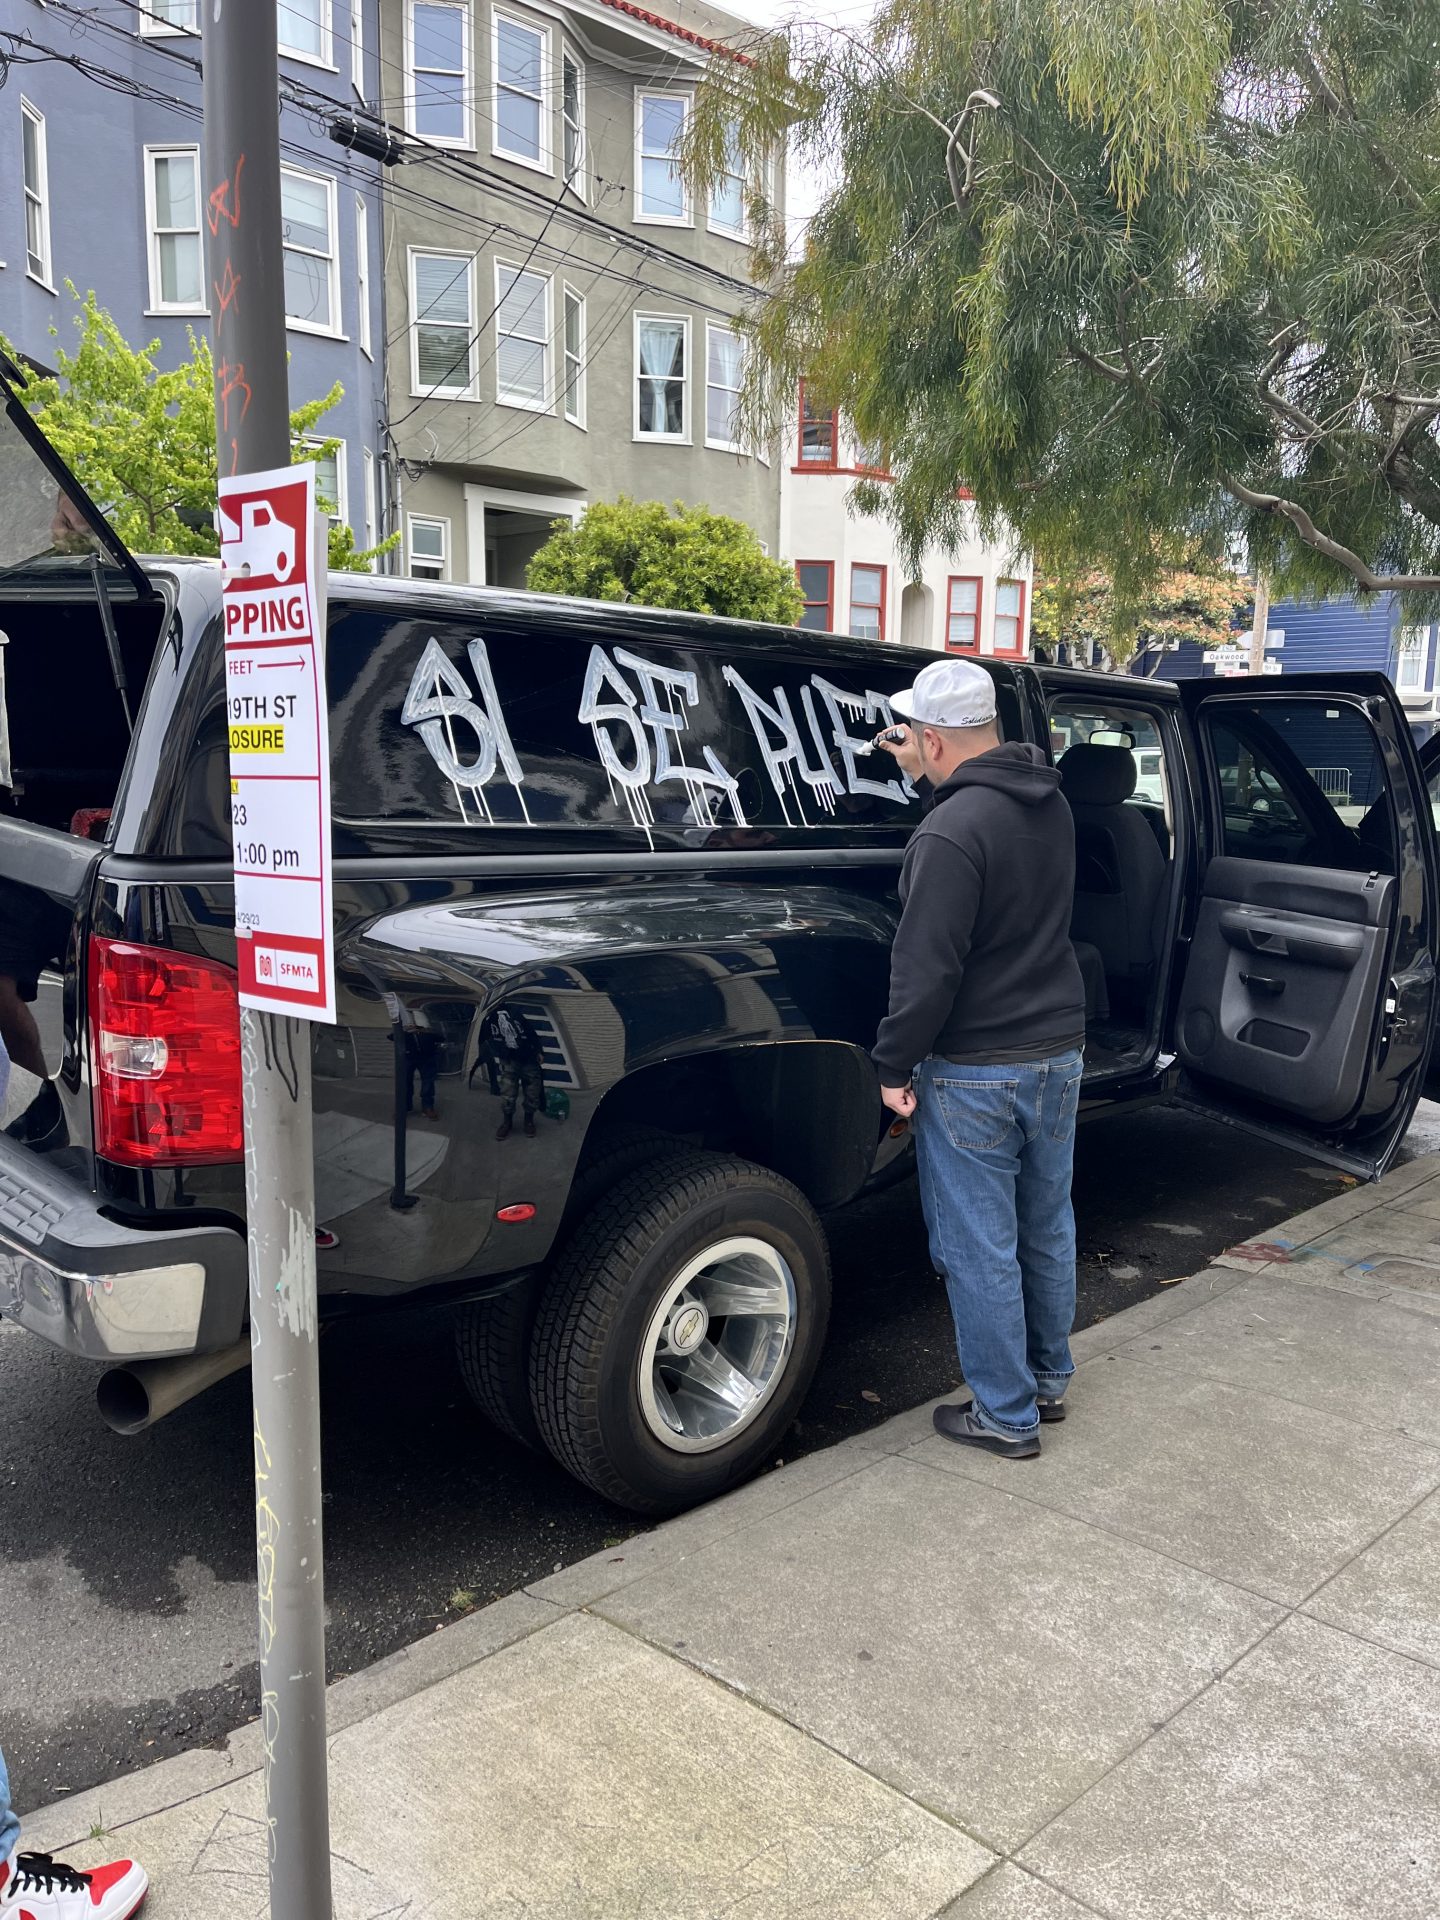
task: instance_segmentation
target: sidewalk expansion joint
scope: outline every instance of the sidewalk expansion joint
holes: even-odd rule
[[[556,1607],[562,1614],[590,1610],[609,1597],[671,1565],[722,1544],[754,1523],[753,1518],[742,1516],[722,1531],[707,1534],[690,1549],[681,1551],[673,1561],[662,1561],[653,1566],[639,1568],[585,1601],[558,1602],[537,1591],[538,1587],[560,1576],[556,1573],[540,1576],[536,1582],[517,1590]],[[864,1435],[849,1437],[830,1449],[820,1447],[812,1454],[801,1455],[793,1464],[798,1468],[804,1461],[853,1446],[857,1453],[869,1456],[858,1460],[856,1465],[824,1484],[826,1490],[837,1487],[895,1455],[866,1444]],[[816,1489],[808,1489],[765,1509],[763,1517],[768,1520],[785,1512],[812,1496]],[[667,1527],[689,1516],[682,1514],[625,1537],[624,1545],[653,1538]],[[741,1486],[722,1498],[733,1497],[785,1473],[783,1466]],[[584,1564],[583,1558],[559,1569],[560,1575]],[[914,1409],[902,1409],[894,1418]],[[704,1512],[704,1506],[691,1511]]]
[[[671,1647],[600,1611],[598,1603],[585,1610],[638,1644],[659,1653],[677,1665],[705,1679],[750,1708],[793,1731],[881,1787],[903,1799],[996,1857],[996,1864],[1011,1857],[1010,1851],[899,1783],[861,1761],[821,1735],[790,1719],[784,1712],[702,1661],[686,1658]]]
[[[1082,1802],[1125,1764],[1166,1733],[1175,1720],[1195,1706],[1221,1685],[1238,1666],[1251,1657],[1282,1627],[1297,1614],[1298,1608],[1286,1608],[1280,1617],[1268,1625],[1255,1639],[1224,1666],[1217,1670],[1193,1692],[1157,1721],[1124,1752],[1120,1754],[1062,1808],[1046,1818],[1035,1830],[1016,1846],[1011,1857],[1015,1857],[1041,1837],[1048,1829]]]
[[[1003,1498],[1012,1498],[1055,1519],[1062,1519],[1150,1555],[1159,1560],[1197,1574],[1223,1587],[1271,1607],[1289,1608],[1291,1604],[1233,1578],[1154,1545],[1151,1541],[1120,1530],[1112,1525],[1043,1501],[1034,1494],[997,1486],[994,1481],[966,1470],[967,1463],[962,1462],[946,1467],[908,1451],[894,1457],[903,1463],[995,1492]],[[1424,1497],[1428,1498],[1436,1489],[1431,1488]],[[916,1442],[917,1447],[928,1443]]]
[[[1249,1384],[1203,1367],[1171,1360],[1153,1360],[1146,1358],[1133,1362],[1164,1372],[1182,1375],[1190,1380],[1205,1381],[1241,1393],[1252,1393],[1256,1390]],[[1440,1455],[1440,1439],[1432,1439],[1399,1426],[1357,1421],[1368,1434],[1402,1439],[1409,1444]],[[1268,1400],[1310,1415],[1319,1414],[1335,1417],[1330,1405],[1294,1399],[1267,1386],[1265,1392]],[[1124,1359],[1126,1350],[1152,1334],[1159,1334],[1174,1322],[1166,1322],[1152,1329],[1144,1329],[1111,1351],[1093,1356],[1083,1364],[1089,1365],[1100,1359]],[[1365,1296],[1347,1295],[1348,1298],[1363,1299],[1369,1306],[1385,1304],[1384,1299],[1370,1299]],[[1423,1316],[1439,1324],[1440,1316]],[[1271,1276],[1256,1276],[1265,1280]]]

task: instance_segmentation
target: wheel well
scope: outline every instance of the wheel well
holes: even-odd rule
[[[586,1156],[601,1148],[607,1135],[617,1127],[638,1126],[673,1135],[678,1140],[736,1154],[770,1168],[793,1182],[817,1208],[834,1207],[857,1194],[873,1168],[880,1132],[881,1108],[873,1069],[862,1049],[842,1042],[794,1041],[719,1050],[641,1068],[612,1087],[595,1111],[585,1142]]]

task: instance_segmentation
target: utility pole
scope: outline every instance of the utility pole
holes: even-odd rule
[[[1249,672],[1254,675],[1264,674],[1266,637],[1268,632],[1270,604],[1270,585],[1268,573],[1260,569],[1256,577],[1253,622],[1250,649]]]
[[[332,1920],[325,1705],[325,1646],[310,1028],[303,1019],[240,1009],[246,1152],[261,1688],[271,1920]],[[231,476],[287,467],[291,460],[281,210],[276,0],[204,0],[203,25],[206,213],[219,472]]]

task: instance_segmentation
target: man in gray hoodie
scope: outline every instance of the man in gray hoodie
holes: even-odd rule
[[[954,1441],[1015,1459],[1039,1454],[1038,1423],[1064,1418],[1063,1398],[1074,1369],[1068,1342],[1075,1306],[1075,1237],[1070,1195],[1074,1131],[1083,1069],[1084,991],[1069,933],[1075,878],[1074,828],[1056,773],[1038,747],[1000,742],[993,681],[977,662],[947,658],[927,667],[891,705],[908,724],[908,738],[890,746],[906,771],[929,781],[935,801],[907,847],[900,885],[903,912],[892,951],[889,1009],[873,1049],[887,1108],[913,1120],[923,1205],[935,1264],[947,1287],[970,1399],[936,1409],[936,1429]]]

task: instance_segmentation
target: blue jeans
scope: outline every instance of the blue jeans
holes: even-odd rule
[[[7,1862],[18,1841],[20,1829],[19,1822],[11,1807],[9,1784],[3,1753],[0,1749],[0,1863]]]
[[[1062,1398],[1074,1371],[1068,1341],[1075,1310],[1075,1235],[1071,1193],[1074,1132],[1084,1064],[1078,1049],[1044,1061],[996,1065],[958,1065],[932,1055],[913,1077],[918,1106],[914,1121],[921,1194],[934,1264],[947,1285],[962,1368],[981,1423],[1003,1434],[1029,1436],[1038,1428],[1037,1398]]]

